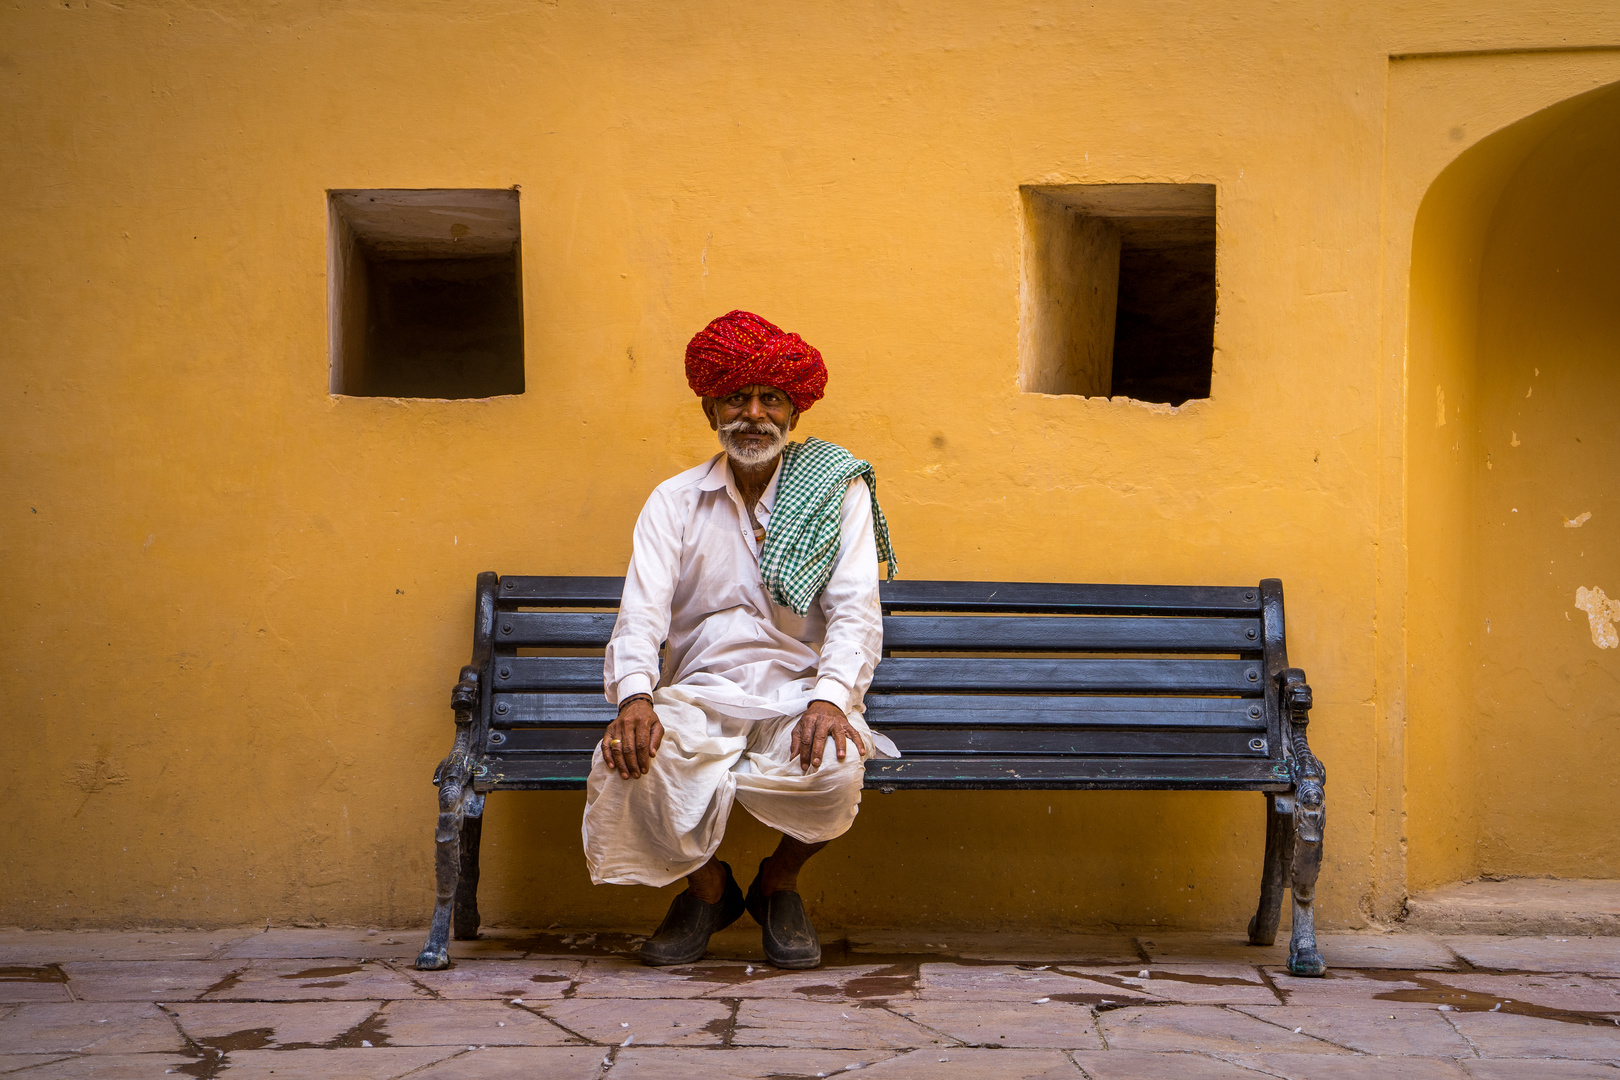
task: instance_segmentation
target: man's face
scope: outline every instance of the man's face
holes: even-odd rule
[[[781,452],[789,432],[797,425],[798,415],[787,395],[778,388],[762,385],[750,385],[721,398],[703,398],[702,406],[712,428],[719,433],[722,446],[730,457],[746,467],[770,462]]]

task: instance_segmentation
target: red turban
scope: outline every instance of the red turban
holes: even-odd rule
[[[685,351],[685,368],[690,388],[701,397],[724,397],[747,385],[774,386],[788,395],[797,411],[804,412],[823,395],[828,376],[821,354],[796,334],[788,333],[755,314],[736,309],[712,321],[692,338]]]

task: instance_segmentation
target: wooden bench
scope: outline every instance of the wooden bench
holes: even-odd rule
[[[1250,790],[1267,793],[1266,842],[1258,909],[1247,929],[1251,943],[1274,943],[1284,888],[1293,898],[1289,970],[1303,976],[1325,971],[1314,937],[1313,899],[1322,853],[1325,773],[1305,742],[1311,694],[1302,672],[1286,663],[1282,583],[1268,578],[1256,586],[1214,587],[903,581],[883,584],[884,654],[866,699],[868,723],[892,738],[904,756],[867,762],[866,787],[885,792],[930,789]],[[495,791],[583,789],[594,748],[615,711],[602,696],[602,652],[614,626],[622,578],[500,577],[485,571],[477,579],[472,664],[464,668],[452,696],[456,727],[453,749],[434,774],[440,805],[436,834],[437,905],[419,969],[446,967],[448,936],[476,938],[479,835],[485,796]]]

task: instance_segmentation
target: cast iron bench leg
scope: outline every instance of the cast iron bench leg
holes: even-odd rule
[[[461,866],[461,838],[467,803],[477,797],[472,791],[446,779],[439,788],[440,811],[435,832],[436,902],[428,938],[414,965],[420,970],[440,970],[449,967],[448,947],[453,899],[456,895]]]
[[[1313,977],[1322,975],[1327,967],[1317,948],[1314,923],[1314,891],[1322,860],[1322,845],[1325,822],[1325,776],[1321,764],[1313,757],[1308,757],[1301,763],[1305,774],[1299,782],[1293,818],[1294,840],[1290,863],[1290,886],[1293,900],[1291,941],[1288,968],[1294,975]]]
[[[473,794],[464,800],[464,817],[461,824],[459,864],[459,880],[455,888],[452,915],[454,937],[458,940],[472,940],[478,937],[480,918],[477,906],[477,891],[479,880],[479,853],[485,796],[481,794]]]
[[[1286,802],[1279,808],[1279,794],[1266,793],[1266,842],[1260,894],[1257,910],[1248,927],[1250,944],[1270,946],[1275,942],[1280,922],[1282,898],[1288,884],[1287,877],[1295,826],[1292,814],[1288,812]]]

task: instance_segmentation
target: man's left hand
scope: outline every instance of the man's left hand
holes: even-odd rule
[[[802,770],[807,773],[820,766],[827,739],[830,735],[834,740],[838,761],[846,758],[846,743],[853,744],[858,755],[863,745],[859,734],[839,707],[825,700],[815,700],[810,703],[792,732],[792,754],[800,758]]]

